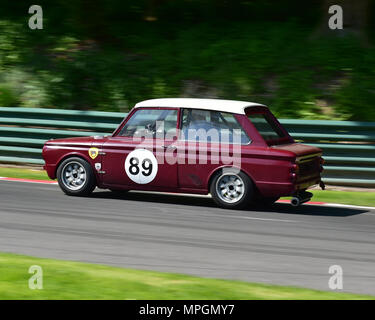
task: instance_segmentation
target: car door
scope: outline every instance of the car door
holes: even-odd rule
[[[114,136],[108,138],[103,145],[102,170],[104,171],[102,181],[105,186],[116,186],[128,187],[129,189],[162,190],[177,188],[177,164],[170,161],[166,161],[165,156],[166,150],[173,153],[175,137],[169,132],[174,130],[176,135],[178,112],[178,108],[166,108],[156,107],[154,108],[138,108],[134,110],[121,128],[117,130]],[[169,134],[166,136],[168,130]]]
[[[207,184],[210,174],[220,167],[227,166],[241,167],[241,159],[234,156],[241,153],[241,146],[249,144],[251,141],[233,114],[222,112],[208,110],[190,109],[181,109],[180,126],[181,130],[178,145],[178,174],[179,184],[181,188],[206,190]]]

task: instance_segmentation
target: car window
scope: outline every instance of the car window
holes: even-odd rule
[[[154,137],[158,134],[164,134],[167,132],[170,134],[176,134],[177,119],[177,115],[178,111],[175,109],[153,109],[140,109],[135,111],[135,112],[120,131],[119,136],[129,137],[134,136],[148,136],[153,135]]]
[[[247,116],[256,128],[259,133],[260,133],[264,140],[269,141],[287,137],[285,134],[279,127],[276,123],[269,115],[262,113],[251,113]]]
[[[181,128],[181,139],[193,141],[207,142],[236,143],[247,144],[251,141],[233,114],[229,113],[215,111],[192,109],[184,109],[182,113]]]

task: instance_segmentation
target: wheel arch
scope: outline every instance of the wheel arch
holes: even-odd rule
[[[212,181],[216,174],[218,174],[219,171],[226,168],[231,169],[229,168],[234,168],[246,174],[252,183],[257,193],[258,191],[258,189],[255,181],[251,175],[246,171],[241,168],[237,167],[229,166],[222,165],[224,166],[221,166],[216,168],[211,172],[207,181],[207,185],[206,185],[208,192],[210,189],[210,188]]]
[[[80,153],[72,152],[64,155],[57,161],[54,174],[55,174],[55,177],[57,177],[57,171],[62,162],[66,160],[67,159],[77,157],[75,158],[80,158],[88,163],[92,169],[95,177],[96,182],[98,181],[97,178],[97,173],[94,169],[88,157],[85,156]]]

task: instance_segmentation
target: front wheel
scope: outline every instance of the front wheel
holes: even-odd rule
[[[222,170],[216,174],[212,180],[210,187],[210,191],[213,198],[216,203],[220,206],[224,208],[231,209],[239,209],[243,208],[250,202],[252,198],[254,193],[254,189],[253,184],[251,180],[245,173],[241,172],[233,172]]]
[[[96,182],[93,170],[90,164],[85,160],[81,158],[77,157],[72,157],[63,161],[59,166],[57,170],[57,177],[59,185],[63,192],[69,195],[83,196],[90,194],[94,190],[96,186]]]

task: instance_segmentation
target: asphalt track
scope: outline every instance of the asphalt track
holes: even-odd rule
[[[306,205],[295,209],[288,204],[276,204],[272,207],[241,211],[217,209],[210,198],[142,193],[130,193],[124,196],[116,196],[105,190],[96,190],[91,197],[82,198],[65,196],[56,185],[0,181],[0,251],[43,257],[89,262],[133,268],[183,273],[201,276],[296,286],[328,290],[329,270],[330,265],[339,265],[343,268],[344,291],[375,295],[375,210],[354,208],[329,207]]]

